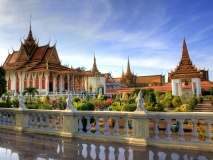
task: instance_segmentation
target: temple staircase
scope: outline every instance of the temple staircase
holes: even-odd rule
[[[210,100],[205,99],[204,98],[203,103],[197,104],[198,105],[194,108],[193,112],[213,112],[213,106],[210,101]]]

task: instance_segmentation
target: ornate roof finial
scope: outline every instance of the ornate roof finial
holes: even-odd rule
[[[130,74],[131,73],[129,60],[129,56],[128,56],[127,69],[127,70],[126,74]]]

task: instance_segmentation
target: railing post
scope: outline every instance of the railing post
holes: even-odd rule
[[[74,113],[74,112],[70,110],[64,110],[63,112],[62,110],[63,121],[63,125],[62,123],[63,128],[62,132],[63,130],[62,136],[71,137],[73,137],[73,134],[77,132],[78,132],[78,118],[72,114]]]
[[[132,139],[131,143],[136,144],[142,145],[146,145],[146,140],[149,136],[149,119],[147,118],[147,114],[143,111],[135,111],[133,115],[132,113],[132,120],[133,124],[132,129],[133,141]]]
[[[29,121],[29,117],[28,114],[25,114],[23,109],[18,109],[15,113],[15,130],[19,131],[23,131],[25,127],[26,128],[29,126],[28,121]]]

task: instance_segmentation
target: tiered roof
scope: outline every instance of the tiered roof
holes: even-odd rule
[[[183,42],[182,56],[178,66],[177,66],[173,72],[172,70],[170,74],[171,78],[172,79],[188,78],[186,77],[190,78],[200,78],[202,77],[202,73],[199,69],[198,70],[192,62],[189,56],[186,43],[185,38]]]
[[[27,39],[24,40],[24,44],[23,42],[21,42],[21,46],[19,51],[13,51],[13,53],[8,55],[3,65],[7,72],[8,71],[24,71],[28,72],[41,71],[45,71],[45,70],[57,72],[62,74],[65,73],[72,73],[82,75],[83,73],[77,72],[67,67],[62,65],[57,52],[56,45],[50,46],[48,42],[48,44],[43,46],[39,46],[35,39],[34,40],[31,28],[31,24],[30,23],[30,28]],[[83,74],[91,75],[87,73]]]

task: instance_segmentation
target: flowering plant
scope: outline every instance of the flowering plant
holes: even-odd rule
[[[104,104],[105,104],[102,100],[94,99],[90,101],[92,102],[90,103],[93,103],[97,111],[99,108],[102,109],[104,108]]]
[[[115,101],[111,98],[108,98],[105,103],[105,107],[106,105],[107,107],[113,104],[114,102]]]

